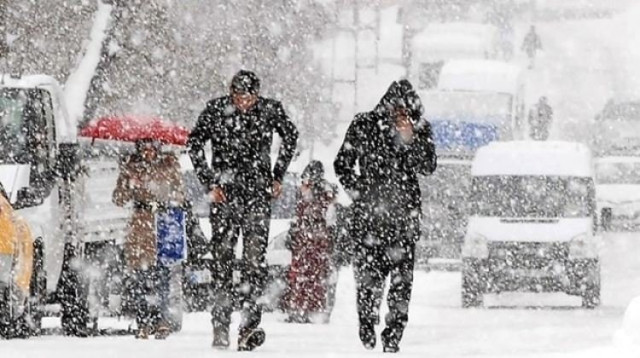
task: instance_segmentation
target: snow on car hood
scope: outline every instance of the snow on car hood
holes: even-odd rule
[[[508,241],[531,242],[563,242],[568,241],[581,234],[591,232],[592,228],[592,218],[492,218],[471,216],[467,228],[467,238],[471,235],[479,235],[484,237],[489,241]]]
[[[601,184],[596,186],[596,195],[598,202],[613,204],[625,204],[629,203],[640,202],[640,185],[632,184]]]

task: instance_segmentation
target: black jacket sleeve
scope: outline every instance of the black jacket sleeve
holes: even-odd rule
[[[334,170],[341,184],[350,196],[358,195],[357,193],[360,188],[358,188],[359,177],[355,170],[355,166],[360,156],[359,129],[358,117],[356,115],[356,118],[350,125],[348,129],[343,143],[334,162]]]
[[[198,178],[203,185],[208,188],[218,184],[217,180],[217,176],[213,170],[206,161],[205,151],[204,150],[205,144],[212,139],[211,133],[213,129],[215,118],[213,114],[213,109],[211,104],[208,104],[207,107],[200,115],[195,126],[189,136],[187,144],[189,154]]]
[[[273,171],[273,176],[275,181],[282,182],[287,169],[295,153],[299,133],[294,124],[288,118],[281,103],[277,102],[274,105],[274,110],[275,112],[273,116],[274,124],[274,128],[282,140],[278,155]]]
[[[409,148],[404,159],[404,165],[406,169],[415,171],[416,173],[426,175],[433,173],[436,169],[437,165],[437,158],[435,146],[432,136],[431,125],[425,120],[421,120],[416,126],[414,134],[414,141]]]

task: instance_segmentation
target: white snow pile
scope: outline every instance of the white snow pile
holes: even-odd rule
[[[90,35],[90,41],[86,47],[85,52],[77,68],[70,75],[65,84],[64,93],[68,111],[70,118],[73,123],[77,123],[82,119],[86,97],[90,87],[91,80],[99,63],[100,59],[102,44],[106,36],[112,10],[112,6],[99,1],[92,29]]]
[[[631,301],[625,312],[622,327],[618,330],[614,336],[614,343],[615,347],[625,351],[634,352],[640,356],[640,295]]]

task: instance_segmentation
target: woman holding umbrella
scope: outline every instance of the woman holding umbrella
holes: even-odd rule
[[[113,195],[113,200],[116,205],[123,206],[130,202],[133,202],[133,214],[129,222],[127,235],[124,246],[125,264],[130,274],[130,286],[135,303],[138,331],[136,338],[146,339],[153,330],[156,334],[156,339],[165,339],[170,331],[168,320],[168,291],[169,267],[158,260],[158,242],[156,224],[157,216],[171,208],[179,208],[184,201],[183,184],[178,161],[174,154],[164,154],[160,152],[160,141],[148,138],[136,140],[136,152],[126,160],[122,167]],[[160,293],[158,310],[152,310],[146,298],[147,293]]]

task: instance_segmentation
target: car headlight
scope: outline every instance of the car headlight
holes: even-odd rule
[[[577,235],[570,240],[569,247],[569,254],[570,258],[576,258],[580,259],[585,258],[597,258],[598,256],[599,247],[597,238],[592,235],[588,233],[582,233]]]
[[[484,259],[489,257],[488,241],[486,237],[476,233],[473,233],[466,236],[462,251],[463,257],[467,257]]]

